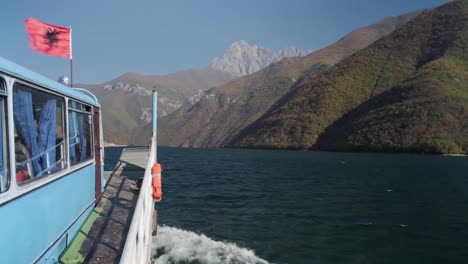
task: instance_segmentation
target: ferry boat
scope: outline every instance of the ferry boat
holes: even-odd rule
[[[47,78],[0,57],[0,225],[2,229],[0,241],[0,263],[58,263],[61,255],[70,244],[94,208],[101,197],[105,187],[101,106],[93,94],[83,89],[73,88]],[[148,263],[150,258],[151,238],[151,224],[154,211],[154,203],[152,197],[151,174],[150,169],[155,163],[155,151],[151,151],[141,191],[145,195],[140,195],[132,222],[122,258],[126,263]],[[151,149],[156,147],[155,135],[153,135]],[[137,225],[147,225],[143,230]]]

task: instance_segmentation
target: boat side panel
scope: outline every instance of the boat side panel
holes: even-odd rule
[[[62,254],[70,245],[73,241],[76,236],[83,225],[85,223],[95,207],[91,205],[79,218],[70,228],[54,245],[41,259],[37,261],[37,264],[61,263],[59,260]],[[69,262],[71,263],[80,263],[78,262]]]
[[[95,175],[94,177],[95,170],[94,165],[89,165],[64,177],[0,207],[0,225],[2,228],[2,236],[9,239],[0,239],[0,247],[3,253],[0,256],[0,263],[32,263],[51,246],[59,237],[83,212],[94,201]],[[82,222],[89,215],[89,209],[88,212],[80,216],[84,219],[76,222]],[[77,229],[75,225],[75,233]],[[70,233],[72,237],[74,233]]]

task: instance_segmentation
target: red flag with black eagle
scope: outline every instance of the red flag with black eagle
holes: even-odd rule
[[[71,59],[71,29],[64,27],[48,24],[33,18],[29,18],[24,21],[29,38],[31,48],[36,51],[47,55],[63,57]]]

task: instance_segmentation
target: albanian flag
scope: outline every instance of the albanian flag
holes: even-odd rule
[[[29,18],[24,21],[29,38],[31,48],[36,51],[47,55],[63,57],[71,59],[71,29],[64,27],[48,24],[33,18]]]

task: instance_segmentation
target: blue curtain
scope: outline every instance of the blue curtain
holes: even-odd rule
[[[75,125],[77,120],[76,113],[76,112],[69,111],[69,143],[70,147],[69,148],[70,160],[72,164],[75,162],[76,162],[76,146],[72,144],[75,144],[76,142],[76,138],[75,138],[77,135],[75,129]]]
[[[42,106],[41,115],[39,120],[38,129],[38,147],[41,154],[42,152],[41,159],[43,171],[47,169],[51,172],[57,171],[56,160],[56,120],[56,99],[51,98]]]
[[[86,141],[85,143],[84,130],[84,124],[85,120],[84,118],[84,114],[79,114],[78,117],[78,130],[80,142],[81,149],[81,153],[79,161],[83,161],[86,159],[87,143]]]
[[[37,136],[36,129],[34,125],[34,121],[32,100],[32,96],[30,91],[22,89],[14,89],[13,103],[15,124],[16,124],[16,129],[18,134],[29,151],[32,159],[33,170],[36,175],[42,172],[42,166],[39,158],[35,158],[40,154],[40,150],[37,143]]]

